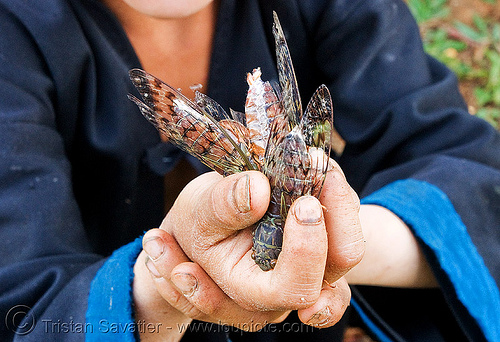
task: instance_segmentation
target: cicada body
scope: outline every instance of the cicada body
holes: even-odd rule
[[[253,233],[252,259],[257,263],[262,270],[267,271],[272,269],[275,267],[277,260],[282,248],[283,236],[282,220],[280,214],[272,214],[269,210],[259,222]],[[271,202],[271,206],[276,204]]]
[[[266,213],[256,226],[253,236],[252,257],[262,270],[266,271],[274,268],[282,248],[284,224],[290,206],[294,200],[303,195],[319,196],[327,170],[331,144],[333,118],[332,103],[329,91],[324,85],[317,89],[303,113],[295,75],[288,48],[277,16],[274,12],[273,32],[275,37],[280,89],[276,92],[269,82],[261,81],[261,71],[257,68],[247,75],[248,91],[244,114],[230,110],[229,116],[217,102],[199,92],[195,96],[195,101],[191,101],[174,88],[142,70],[136,69],[130,71],[130,78],[142,96],[143,102],[129,94],[130,99],[136,103],[145,117],[169,140],[219,173],[226,175],[247,170],[260,170],[268,177],[271,187],[270,204]]]
[[[276,13],[274,13],[274,19],[273,32],[275,39],[279,78],[282,94],[280,115],[276,116],[273,121],[264,159],[263,172],[269,179],[272,191],[270,204],[269,208],[262,221],[258,224],[253,237],[253,250],[252,257],[264,272],[274,267],[282,247],[284,223],[290,206],[294,200],[303,195],[312,195],[318,197],[321,191],[328,165],[333,127],[333,107],[331,97],[327,87],[322,85],[315,91],[303,115],[301,100],[289,51],[283,32]],[[279,220],[277,220],[277,208],[279,208]]]

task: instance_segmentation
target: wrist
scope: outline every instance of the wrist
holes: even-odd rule
[[[366,240],[366,248],[363,260],[346,275],[346,279],[353,284],[401,287],[436,287],[436,282],[417,241],[410,229],[400,218],[390,211],[380,206],[372,205],[361,205],[359,213],[363,234]]]

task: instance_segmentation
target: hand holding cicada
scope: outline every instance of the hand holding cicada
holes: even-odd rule
[[[280,311],[298,309],[302,320],[312,324],[331,325],[339,319],[349,300],[349,291],[341,276],[359,261],[363,250],[355,197],[337,165],[329,157],[333,127],[332,101],[327,87],[323,85],[318,88],[303,111],[290,55],[279,21],[276,16],[273,31],[275,37],[280,85],[277,91],[267,82],[261,81],[259,68],[247,76],[249,87],[244,114],[232,111],[228,114],[213,100],[198,92],[193,102],[178,91],[142,70],[131,70],[130,75],[144,102],[130,96],[142,112],[169,140],[227,178],[211,172],[196,178],[183,190],[161,226],[175,238],[188,258],[201,267],[231,299],[248,310],[275,310]],[[317,198],[324,187],[333,193],[322,195],[326,209],[325,214]],[[332,203],[339,192],[343,203]],[[317,310],[325,313],[326,321],[322,322]],[[337,282],[336,290],[329,285]],[[202,311],[195,303],[190,303]]]
[[[231,324],[268,321],[274,322],[289,310],[299,310],[299,316],[304,323],[325,327],[333,325],[342,315],[349,302],[350,292],[342,276],[361,259],[363,247],[362,237],[357,212],[359,203],[337,167],[326,174],[325,191],[321,198],[325,211],[318,200],[311,196],[302,197],[290,207],[284,230],[283,249],[275,269],[269,272],[262,272],[251,258],[251,227],[264,213],[269,202],[270,188],[267,179],[260,172],[245,172],[226,177],[222,177],[213,172],[202,175],[191,182],[183,191],[161,225],[161,229],[148,232],[145,241],[156,235],[171,235],[182,248],[175,248],[186,255],[180,262],[171,257],[173,248],[166,245],[164,256],[153,261],[162,278],[157,283],[157,289],[169,303],[192,318]],[[179,275],[184,278],[193,276],[196,285],[180,301],[175,292],[186,288],[177,282]]]
[[[195,101],[191,101],[179,92],[155,77],[141,70],[135,69],[130,72],[131,79],[145,102],[129,96],[139,107],[144,116],[154,124],[161,133],[180,148],[195,156],[208,166],[224,175],[249,170],[261,170],[268,178],[271,185],[270,204],[266,213],[255,229],[252,258],[265,271],[275,268],[282,246],[283,225],[292,202],[299,197],[305,195],[319,196],[327,169],[333,129],[333,106],[328,88],[322,85],[315,91],[304,113],[302,106],[291,58],[282,29],[275,13],[273,31],[275,37],[280,85],[276,92],[269,82],[262,82],[260,69],[256,69],[246,78],[249,86],[244,114],[232,111],[229,116],[219,104],[200,92],[196,92]]]

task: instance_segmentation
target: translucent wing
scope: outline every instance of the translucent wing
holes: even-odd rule
[[[275,40],[279,79],[281,87],[283,107],[289,118],[292,127],[297,125],[302,115],[302,106],[296,78],[289,50],[285,37],[276,12],[273,12],[274,21],[273,28],[273,33]]]
[[[330,94],[326,86],[320,86],[311,99],[303,116],[301,102],[296,79],[290,55],[285,38],[276,13],[274,13],[273,33],[275,38],[279,77],[281,88],[281,102],[283,110],[277,113],[272,121],[264,157],[263,172],[270,180],[271,190],[270,204],[266,213],[258,224],[253,235],[252,257],[262,270],[266,271],[272,269],[276,265],[282,246],[284,224],[290,205],[299,197],[305,195],[319,196],[323,185],[329,162],[329,155],[331,148],[331,139],[333,126],[332,105]]]
[[[321,85],[314,93],[309,102],[304,115],[301,121],[300,125],[308,146],[322,147],[329,144],[331,138],[331,134],[333,122],[333,105],[330,93],[328,89],[325,85]]]
[[[139,69],[134,69],[129,72],[130,78],[142,97],[144,102],[130,95],[130,99],[137,104],[143,115],[166,137],[180,148],[193,155],[209,167],[223,174],[229,174],[245,170],[256,169],[240,146],[245,146],[248,139],[244,131],[234,127],[242,124],[226,119],[220,122],[203,108],[207,108],[213,114],[222,108],[218,105],[212,99],[209,104],[203,107],[185,97],[181,93],[157,78]],[[216,114],[218,119],[227,117],[225,112]]]
[[[289,118],[282,110],[274,119],[271,124],[270,129],[268,140],[266,146],[264,161],[262,171],[268,178],[273,177],[278,169],[275,164],[281,163],[281,160],[275,158],[279,157],[275,152],[277,148],[282,142],[287,134],[290,132]],[[271,181],[271,187],[273,184]]]
[[[332,101],[327,87],[323,85],[318,88],[310,100],[305,113],[299,125],[288,131],[287,117],[277,117],[272,126],[265,158],[263,172],[269,179],[272,187],[281,192],[281,213],[284,220],[290,204],[297,198],[303,195],[312,195],[319,197],[328,167],[333,119]]]
[[[246,157],[250,155],[248,148],[250,143],[249,136],[249,131],[246,126],[245,122],[241,122],[241,116],[235,111],[231,110],[231,116],[229,116],[223,108],[217,102],[201,92],[197,91],[195,94],[195,101],[204,111],[208,116],[213,118],[218,122],[220,127],[224,128],[227,132],[234,136],[238,146]]]
[[[325,85],[321,85],[315,92],[311,98],[308,104],[299,126],[309,150],[309,154],[311,161],[311,166],[309,178],[315,179],[311,194],[318,197],[321,191],[328,165],[331,148],[333,132],[333,105],[330,93],[328,89]]]
[[[247,81],[249,88],[246,99],[245,108],[246,124],[248,128],[251,152],[255,160],[262,166],[264,159],[265,151],[270,132],[271,124],[277,115],[281,115],[282,109],[281,105],[275,92],[270,83],[262,81],[261,76],[261,70],[258,68],[247,74]]]
[[[286,134],[281,140],[274,144],[274,148],[270,149],[268,155],[266,156],[263,171],[270,180],[271,187],[275,193],[278,190],[280,199],[280,214],[284,222],[289,207],[294,200],[303,195],[311,194],[312,187],[314,183],[314,179],[308,176],[311,168],[311,162],[308,152],[308,148],[305,142],[303,135],[296,126],[293,130]]]
[[[195,103],[203,109],[206,113],[217,121],[225,120],[230,118],[224,109],[214,100],[208,96],[196,90],[195,95]]]
[[[234,110],[230,108],[230,111],[232,119],[242,124],[246,127],[246,117],[244,113],[237,111]]]

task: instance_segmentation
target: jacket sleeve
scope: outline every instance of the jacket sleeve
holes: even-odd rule
[[[128,310],[123,313],[125,323],[132,324],[130,286],[132,277],[131,268],[141,247],[140,240],[119,251],[109,260],[93,253],[83,226],[79,209],[72,190],[72,170],[66,155],[65,146],[56,123],[56,89],[52,77],[54,72],[44,61],[39,44],[45,37],[34,37],[19,17],[12,12],[17,7],[24,6],[24,2],[11,2],[8,9],[0,3],[0,145],[0,335],[2,340],[83,340],[86,333],[99,331],[102,318],[106,329],[111,329],[109,323],[120,323],[109,310],[128,304]],[[109,264],[110,260],[115,267],[115,279],[108,279],[108,291],[101,292],[100,281],[96,275],[99,269]],[[96,303],[107,300],[106,310],[97,311],[102,315],[91,317],[93,325],[87,324],[85,317],[88,305],[89,293]],[[68,14],[41,10],[27,6],[21,12],[40,17],[56,13],[62,17]],[[111,293],[113,281],[116,285],[115,292]],[[62,30],[53,34],[63,37]],[[52,2],[42,4],[48,6]]]
[[[468,336],[474,336],[473,340],[500,340],[500,299],[498,287],[500,277],[500,136],[489,124],[467,113],[466,106],[459,92],[455,75],[443,65],[424,53],[417,26],[403,1],[393,0],[362,1],[328,1],[317,19],[305,16],[305,22],[315,22],[310,27],[316,42],[315,58],[324,80],[332,91],[336,127],[348,144],[339,160],[352,186],[362,195],[362,203],[381,205],[391,210],[410,226],[421,245],[442,288],[442,292],[454,315]]]

